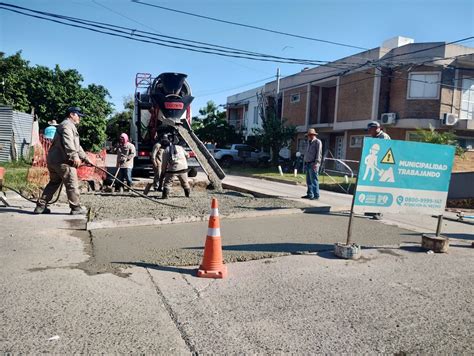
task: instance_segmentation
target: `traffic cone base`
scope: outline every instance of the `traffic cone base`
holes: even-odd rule
[[[205,245],[203,259],[201,264],[197,272],[197,277],[210,278],[225,278],[227,275],[227,268],[223,262],[222,246],[221,242],[219,216],[217,204],[217,200],[213,197],[211,207],[211,212],[209,220],[208,229]]]
[[[199,270],[198,268],[197,276],[203,278],[210,278],[219,279],[226,278],[228,273],[227,268],[227,266],[223,265],[222,265],[219,271],[211,270],[203,270],[201,265]]]

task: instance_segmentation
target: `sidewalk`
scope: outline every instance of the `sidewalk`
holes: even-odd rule
[[[331,212],[346,211],[350,210],[352,195],[323,190],[320,191],[321,195],[319,201],[311,201],[300,197],[306,195],[306,187],[304,186],[281,183],[263,179],[232,175],[227,175],[223,181],[223,187],[226,188],[246,192],[252,192],[266,196],[270,196],[286,198],[294,200],[298,200],[310,205],[321,207],[327,207]]]

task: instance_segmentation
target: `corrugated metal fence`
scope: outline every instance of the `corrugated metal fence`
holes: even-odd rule
[[[12,111],[11,107],[0,106],[0,162],[9,162],[11,159],[11,141],[13,132],[12,127]]]
[[[0,162],[7,162],[13,160],[17,160],[28,157],[31,141],[33,121],[33,115],[11,110],[13,108],[6,106],[0,106]]]

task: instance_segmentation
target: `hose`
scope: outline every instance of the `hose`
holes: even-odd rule
[[[124,182],[117,178],[106,170],[91,163],[86,163],[89,165],[105,173],[120,183],[131,191],[139,196],[155,203],[161,204],[167,206],[184,209],[185,207],[162,202],[155,199],[149,197],[137,191],[131,187],[124,183]]]
[[[34,200],[29,198],[25,196],[19,191],[13,188],[6,185],[4,185],[2,186],[16,193],[21,197],[26,200],[36,204],[38,200]],[[48,202],[48,204],[52,204],[56,203],[59,199],[62,190],[63,184],[64,183],[61,183],[57,196],[55,200],[51,202]]]

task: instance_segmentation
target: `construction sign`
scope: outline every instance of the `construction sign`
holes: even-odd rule
[[[368,212],[413,213],[439,215],[443,214],[446,202],[454,157],[455,147],[448,145],[440,145],[415,142],[369,138],[365,138],[363,146],[354,203],[354,212]]]

